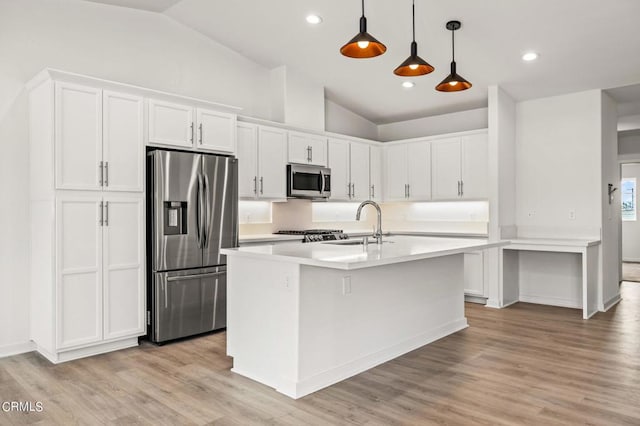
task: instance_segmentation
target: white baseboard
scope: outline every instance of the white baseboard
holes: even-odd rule
[[[512,300],[514,301],[505,302],[507,303],[503,304],[502,308],[505,308],[513,305],[519,302],[521,300]]]
[[[519,301],[527,303],[539,304],[546,305],[562,307],[578,309],[582,309],[581,303],[577,301],[573,300],[556,298],[536,296],[532,295],[524,295],[520,294]]]
[[[487,301],[487,298],[482,296],[468,295],[466,293],[465,298],[465,302],[477,303],[478,304],[486,305]]]
[[[622,300],[620,293],[619,293],[604,303],[604,307],[601,311],[605,312],[617,304]]]
[[[31,352],[35,350],[35,344],[30,341],[19,343],[1,346],[0,347],[0,358],[2,358],[25,353]]]

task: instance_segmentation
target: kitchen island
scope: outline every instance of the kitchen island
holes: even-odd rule
[[[267,385],[292,398],[299,398],[354,375],[467,327],[464,311],[464,253],[507,244],[479,239],[397,236],[385,238],[382,244],[371,243],[365,248],[355,240],[306,244],[298,243],[225,249],[228,263],[227,326],[227,354],[234,358],[232,371]]]

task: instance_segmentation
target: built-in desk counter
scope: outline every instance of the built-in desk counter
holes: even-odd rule
[[[510,244],[502,248],[503,267],[502,272],[502,289],[506,305],[520,301],[578,308],[582,309],[584,319],[588,319],[598,311],[597,303],[598,289],[598,252],[599,240],[571,239],[516,238],[511,240]],[[520,263],[519,251],[557,253],[574,253],[580,256],[579,276],[573,278],[580,281],[581,294],[577,294],[572,298],[564,298],[556,297],[552,294],[545,296],[534,296],[521,294]],[[553,280],[554,276],[553,265],[549,264],[547,268],[541,267],[537,268],[538,285],[542,286]],[[540,280],[546,275],[549,280]]]

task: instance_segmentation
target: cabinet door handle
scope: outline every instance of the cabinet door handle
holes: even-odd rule
[[[203,141],[203,126],[201,122],[199,125],[199,144],[202,145]]]
[[[460,181],[457,181],[457,195],[460,196]]]
[[[464,194],[464,181],[461,180],[460,183],[460,195],[463,196]]]
[[[348,194],[348,198],[351,199],[351,187],[350,183],[347,183]]]
[[[99,170],[99,186],[103,187],[104,178],[103,165],[103,161],[100,161],[98,166]]]
[[[308,161],[312,162],[313,160],[313,147],[311,146],[309,147],[310,155],[310,160]]]
[[[254,176],[253,180],[254,186],[254,194],[257,194],[257,176]]]
[[[371,185],[371,198],[375,198],[375,185]]]
[[[109,185],[109,165],[108,161],[104,163],[104,186],[108,187]]]
[[[109,226],[109,202],[105,202],[104,205],[105,214],[104,217],[104,226]]]
[[[103,203],[101,200],[100,205],[100,209],[99,224],[102,228],[104,222],[103,219]]]
[[[260,194],[263,194],[263,177],[260,177]]]
[[[192,122],[190,126],[191,134],[190,140],[193,144],[194,140],[194,123]]]
[[[355,185],[353,182],[351,185],[351,189],[352,197],[354,198],[356,197],[355,190]]]

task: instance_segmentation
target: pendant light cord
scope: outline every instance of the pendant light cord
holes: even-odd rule
[[[454,63],[455,61],[455,42],[454,38],[455,30],[452,30],[452,59]]]
[[[415,43],[415,0],[413,0],[412,8],[413,26],[413,40]]]
[[[365,14],[364,5],[364,0],[362,0],[362,15],[364,18]]]

